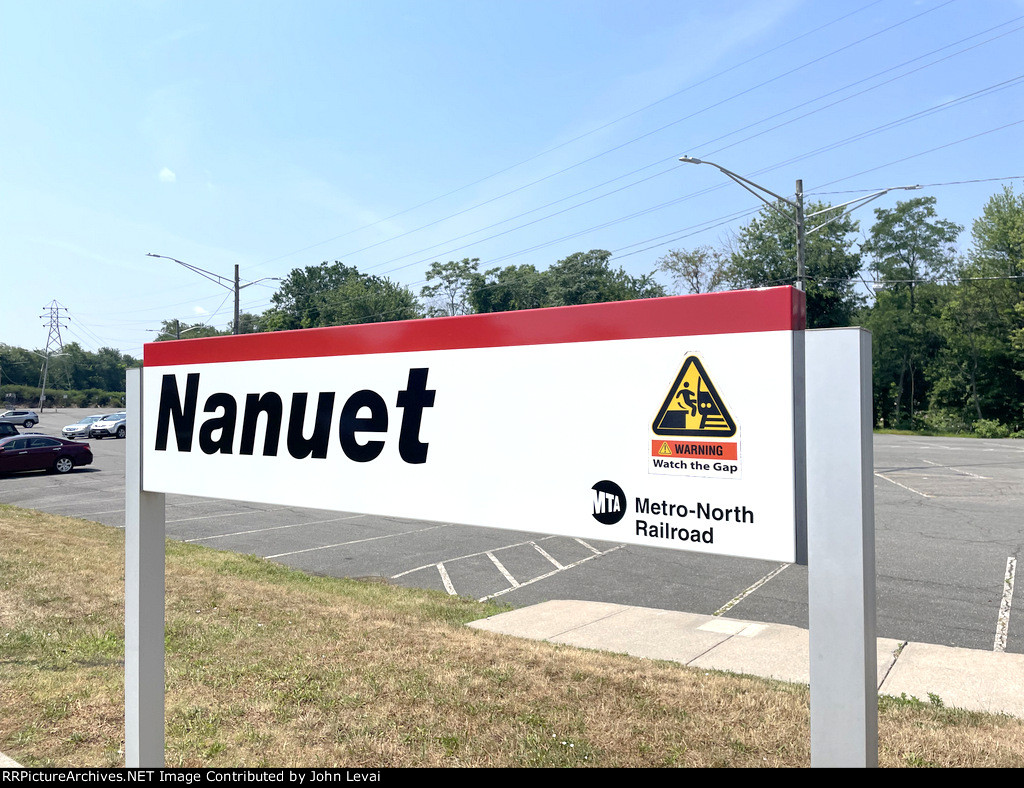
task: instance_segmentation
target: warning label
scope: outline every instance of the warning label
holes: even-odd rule
[[[736,434],[736,425],[699,359],[695,356],[688,356],[652,425],[654,434],[662,436],[730,437]]]
[[[690,441],[686,442],[657,440],[652,440],[652,456],[669,457],[703,457],[734,460],[738,459],[738,448],[736,442],[704,442]]]
[[[725,441],[720,439],[736,437],[737,424],[697,355],[691,355],[686,358],[653,421],[651,429],[655,436],[650,442],[649,473],[725,478],[740,478],[739,444],[737,440]],[[697,438],[701,440],[679,440],[679,438]]]

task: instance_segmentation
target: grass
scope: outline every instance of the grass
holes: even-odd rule
[[[167,542],[166,737],[168,766],[553,767],[793,767],[810,765],[807,687],[505,637],[462,626],[499,609],[469,600],[381,583],[310,576],[257,558]],[[92,523],[0,505],[0,750],[27,766],[123,766],[123,531]],[[977,714],[911,698],[883,698],[880,704],[880,763],[884,766],[1024,766],[1024,722],[1008,717]]]

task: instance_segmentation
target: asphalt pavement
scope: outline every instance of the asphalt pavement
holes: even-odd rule
[[[256,555],[329,576],[382,576],[394,583],[441,589],[453,594],[506,602],[516,609],[470,625],[505,634],[795,682],[808,682],[806,568],[539,535],[525,523],[522,533],[346,513],[168,496],[168,537]],[[1024,441],[875,436],[875,475],[879,693],[941,699],[944,705],[1024,717],[1024,636],[1010,613],[1024,502]],[[30,473],[0,481],[0,501],[124,527],[124,440],[93,441],[95,465],[61,477]],[[46,413],[36,430],[53,435],[84,412]]]

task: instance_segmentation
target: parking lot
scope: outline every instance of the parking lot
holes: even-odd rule
[[[807,626],[807,579],[805,567],[543,535],[543,523],[525,522],[520,532],[394,518],[168,495],[166,503],[168,538],[259,556],[311,572],[334,576],[379,578],[397,584],[434,589],[478,599],[490,598],[517,607],[553,599],[584,599]],[[1015,568],[1024,540],[1024,441],[878,436],[874,441],[878,636],[969,648],[1024,653],[1024,632],[1012,605]],[[0,477],[0,502],[124,527],[125,440],[90,440],[95,457],[93,465],[62,476],[36,473]],[[47,412],[34,430],[52,435],[87,411]]]

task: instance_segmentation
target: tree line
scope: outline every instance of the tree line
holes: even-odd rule
[[[817,215],[805,241],[805,281],[808,329],[860,325],[872,331],[874,351],[874,414],[877,427],[971,433],[996,437],[1024,434],[1024,197],[1007,187],[991,197],[971,227],[967,249],[957,246],[963,227],[938,215],[935,197],[919,197],[874,210],[874,222],[862,236],[859,222],[826,202],[810,203],[805,212]],[[542,270],[530,264],[487,268],[476,258],[432,263],[420,292],[337,261],[292,270],[271,298],[271,307],[260,314],[241,314],[238,334],[517,310],[717,291],[796,284],[796,236],[793,220],[782,204],[767,206],[721,245],[669,250],[649,273],[637,277],[612,264],[610,251],[576,252]],[[51,368],[74,388],[124,389],[124,369],[140,362],[107,347],[93,354],[72,343]],[[38,353],[0,347],[0,382],[27,382],[40,367]],[[156,341],[230,334],[202,323],[187,323],[166,319]]]
[[[974,433],[995,437],[1022,433],[1024,419],[1024,198],[1007,187],[991,197],[971,227],[967,249],[957,246],[963,227],[938,215],[935,197],[919,197],[874,210],[874,222],[862,236],[858,220],[825,202],[809,203],[806,212],[817,216],[805,242],[805,282],[808,328],[863,326],[872,331],[874,351],[874,413],[877,427]],[[272,299],[273,307],[259,316],[246,316],[242,330],[274,330],[504,311],[654,297],[675,293],[696,293],[795,284],[797,279],[795,223],[782,205],[766,207],[722,245],[670,250],[649,275],[633,276],[611,264],[611,253],[600,249],[572,254],[542,270],[530,265],[483,268],[477,258],[432,263],[418,295],[384,278],[360,273],[356,268],[335,262],[293,270]],[[672,282],[668,288],[655,279],[658,274]]]
[[[871,331],[873,342],[874,416],[877,427],[945,432],[970,432],[989,437],[1024,436],[1024,197],[1007,187],[991,197],[971,227],[969,247],[962,251],[956,243],[964,228],[938,215],[934,196],[899,201],[894,208],[874,210],[874,223],[858,243],[859,223],[823,202],[809,206],[808,213],[821,212],[818,221],[829,222],[808,237],[806,247],[807,328],[863,326]],[[658,263],[687,293],[795,283],[796,233],[791,219],[768,206],[724,246],[670,251]]]
[[[124,406],[125,378],[126,369],[143,365],[141,360],[107,346],[94,352],[83,349],[78,343],[72,342],[63,346],[59,354],[51,354],[48,363],[43,352],[0,344],[0,408],[27,405],[38,406],[41,397],[45,392],[46,406],[88,407]]]

